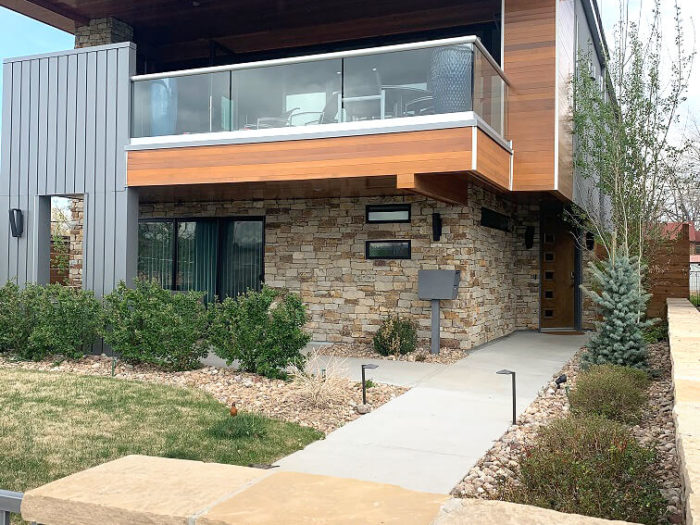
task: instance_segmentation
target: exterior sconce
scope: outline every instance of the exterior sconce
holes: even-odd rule
[[[530,249],[532,248],[534,244],[534,240],[535,228],[532,226],[527,226],[525,232],[525,245],[526,249]]]
[[[442,233],[442,221],[440,213],[432,213],[432,223],[433,241],[440,241]]]
[[[586,250],[591,251],[594,249],[595,245],[595,238],[593,233],[591,232],[586,232],[585,239]]]
[[[9,210],[9,219],[12,238],[13,237],[17,238],[22,236],[23,232],[23,213],[21,209],[14,208]]]

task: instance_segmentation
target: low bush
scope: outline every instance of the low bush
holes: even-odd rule
[[[10,352],[15,353],[24,352],[27,348],[29,337],[33,327],[32,318],[28,316],[21,298],[22,296],[22,291],[15,283],[8,281],[4,286],[0,287],[0,352]]]
[[[646,342],[651,344],[667,340],[668,338],[668,325],[666,321],[659,321],[654,324],[643,329],[643,337]]]
[[[199,360],[207,354],[207,334],[209,315],[203,303],[203,293],[198,292],[174,293],[161,287],[158,283],[138,279],[134,288],[128,288],[122,281],[113,292],[106,296],[104,301],[105,311],[104,318],[105,324],[104,339],[123,359],[130,362],[154,364],[169,370],[185,370],[195,368],[200,364]]]
[[[664,523],[666,504],[653,472],[655,452],[639,445],[624,425],[598,416],[562,418],[541,429],[534,443],[521,458],[520,471],[517,483],[510,483],[503,488],[502,498],[515,502],[553,509],[557,511],[646,524]]]
[[[342,402],[348,389],[348,382],[343,376],[341,369],[345,362],[338,360],[323,360],[315,349],[308,354],[306,366],[291,365],[289,373],[297,387],[301,398],[310,405],[314,407],[327,407],[333,404]]]
[[[636,369],[615,365],[594,365],[578,376],[575,388],[569,393],[569,400],[573,412],[589,415],[600,415],[624,423],[635,424],[639,421],[642,409],[647,400],[646,390],[649,385],[649,376],[643,371]]]
[[[21,356],[33,359],[41,359],[50,354],[59,354],[72,359],[77,359],[85,355],[98,338],[101,325],[101,304],[94,296],[92,291],[71,288],[58,284],[43,286],[29,285],[24,291],[25,312],[32,318],[33,328],[29,337],[26,355]]]
[[[81,358],[97,338],[101,321],[101,307],[99,302],[90,291],[68,288],[58,284],[42,286],[28,283],[22,290],[13,283],[8,283],[0,289],[0,351],[10,352],[23,359],[39,360],[50,354],[59,354],[69,358]]]
[[[216,305],[210,336],[210,340],[217,355],[226,361],[230,366],[236,360],[240,369],[273,378],[283,378],[287,376],[286,368],[290,366],[302,367],[305,359],[300,350],[310,341],[310,336],[302,330],[306,322],[306,310],[299,296],[264,286],[260,292],[251,290],[236,299],[228,298]]]
[[[414,321],[397,316],[389,316],[382,324],[374,337],[374,347],[377,352],[382,355],[403,355],[414,351],[416,347],[417,337],[417,328]]]

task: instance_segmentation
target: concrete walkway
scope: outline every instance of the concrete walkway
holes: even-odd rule
[[[511,415],[511,396],[510,377],[495,374],[498,369],[508,368],[517,372],[517,409],[520,414],[535,398],[537,393],[586,341],[586,336],[541,334],[532,332],[519,332],[474,350],[465,358],[450,366],[436,365],[429,370],[423,366],[416,367],[414,389],[328,435],[326,439],[316,442],[278,462],[282,469],[394,484],[408,489],[447,494],[490,447],[509,427]],[[381,382],[379,370],[390,371],[389,361],[381,361],[381,368],[372,371],[372,378]],[[425,363],[401,363],[405,365],[425,365]],[[402,365],[400,374],[406,374]]]

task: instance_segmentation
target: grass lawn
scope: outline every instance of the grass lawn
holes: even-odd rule
[[[24,491],[56,479],[128,454],[141,454],[244,465],[252,463],[270,463],[322,437],[321,432],[251,414],[239,414],[235,419],[229,415],[228,408],[205,393],[194,390],[123,380],[0,368],[0,489]]]

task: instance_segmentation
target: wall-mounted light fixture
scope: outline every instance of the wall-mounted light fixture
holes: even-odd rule
[[[442,221],[440,213],[432,213],[432,221],[433,241],[440,241],[442,233]]]
[[[586,232],[585,239],[586,248],[588,251],[592,251],[595,247],[595,237],[593,233],[589,231],[590,232]]]
[[[9,218],[11,233],[12,237],[21,237],[23,233],[23,213],[21,209],[14,208],[9,210]]]
[[[535,228],[532,226],[527,226],[525,232],[525,245],[526,249],[531,249],[534,245],[534,240]]]

